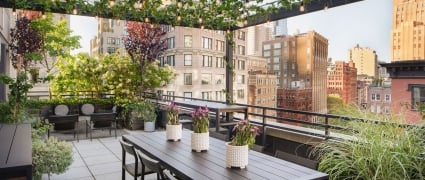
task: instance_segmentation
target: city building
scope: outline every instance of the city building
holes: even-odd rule
[[[10,42],[10,29],[12,22],[10,21],[14,21],[12,17],[13,15],[12,10],[9,8],[0,8],[0,74],[9,74],[10,64],[9,56],[8,51],[6,51]],[[3,84],[0,83],[0,102],[3,102],[7,100],[7,87]]]
[[[425,60],[413,60],[411,61],[395,61],[390,63],[386,63],[380,64],[384,67],[386,67],[391,79],[391,112],[398,114],[402,116],[405,122],[415,124],[422,122],[422,116],[418,111],[420,106],[425,104]]]
[[[357,71],[355,65],[353,61],[349,61],[348,63],[341,61],[336,61],[335,63],[328,66],[327,85],[327,91],[328,95],[336,95],[342,99],[344,103],[348,104],[349,103],[353,103],[357,104]]]
[[[368,97],[368,108],[372,113],[381,114],[390,114],[391,110],[391,87],[385,86],[380,82],[376,82],[370,85],[369,84]]]
[[[266,107],[276,108],[276,103],[277,101],[276,96],[277,94],[276,75],[272,73],[265,73],[261,71],[249,71],[248,82],[248,104],[253,105],[259,106]],[[251,113],[259,114],[259,116],[263,115],[263,110],[258,108],[253,108],[251,107],[247,110]],[[276,116],[276,111],[268,110],[264,113],[269,116]]]
[[[310,30],[309,32],[295,35],[296,36],[282,36],[270,41],[263,42],[263,55],[266,59],[268,72],[273,72],[278,76],[277,81],[279,89],[289,89],[294,90],[307,89],[311,89],[312,106],[311,110],[312,112],[325,113],[327,112],[327,85],[326,87],[328,40],[316,32]]]
[[[312,90],[311,88],[287,89],[286,89],[281,88],[277,89],[277,107],[280,108],[292,110],[304,111],[311,112],[313,107],[312,106],[313,102],[312,95]],[[309,116],[302,114],[287,112],[277,112],[277,116],[283,118],[302,120],[307,121],[311,121],[311,118]],[[288,123],[291,124],[297,124],[295,123]],[[287,123],[289,122],[281,121]]]
[[[225,91],[226,73],[225,69],[226,63],[224,58],[226,45],[225,32],[212,30],[181,27],[171,27],[170,25],[166,36],[168,48],[159,59],[162,64],[167,64],[173,67],[177,73],[176,79],[165,87],[160,89],[167,95],[173,95],[194,98],[198,98],[221,101],[225,101],[228,92]],[[233,98],[234,102],[246,104],[248,99],[247,83],[248,73],[247,65],[248,59],[246,55],[246,31],[238,29],[235,33],[234,65]]]
[[[274,35],[275,37],[280,36],[288,35],[287,20],[288,19],[281,19],[276,21],[275,20],[274,29],[274,33],[275,33]]]
[[[247,31],[247,48],[246,46],[247,51],[247,55],[252,56],[262,56],[262,42],[267,41],[273,39],[273,27],[272,29],[269,25],[263,24],[262,25],[258,25],[249,27],[244,29]]]
[[[392,61],[425,60],[425,18],[424,14],[425,8],[425,0],[393,0],[393,11],[391,39],[391,44],[390,48],[391,52],[390,56]]]
[[[125,36],[126,21],[120,20],[101,18],[96,19],[98,20],[97,36],[90,40],[90,55],[95,56],[99,54],[110,54],[114,53],[121,48],[120,54],[124,55],[125,51],[124,45],[121,39]]]
[[[367,47],[361,47],[357,44],[354,48],[351,48],[348,52],[349,61],[353,61],[355,63],[357,70],[357,74],[360,75],[366,75],[372,77],[376,77],[378,76],[378,72],[377,55],[375,51]]]

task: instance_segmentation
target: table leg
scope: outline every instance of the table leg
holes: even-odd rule
[[[220,124],[220,113],[218,109],[216,112],[216,132],[219,132]]]

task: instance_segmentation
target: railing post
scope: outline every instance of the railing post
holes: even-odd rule
[[[265,118],[266,113],[266,109],[264,108],[263,107],[263,111],[262,115],[263,113],[262,117],[263,115],[262,122],[262,144],[263,148],[265,147],[266,143],[266,131],[265,133],[266,127],[265,128],[266,122],[266,116]]]
[[[325,116],[325,126],[326,124],[325,129],[325,135],[326,139],[328,139],[330,134],[329,129],[329,123],[328,116]]]

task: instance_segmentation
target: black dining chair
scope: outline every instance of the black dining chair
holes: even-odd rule
[[[79,119],[78,118],[78,114],[76,115],[60,115],[62,116],[55,115],[47,116],[46,119],[47,119],[49,124],[53,124],[53,130],[56,132],[64,131],[68,131],[73,132],[74,138],[77,137],[77,141],[79,141],[78,132],[77,134],[78,127],[78,123]],[[48,137],[50,137],[50,129],[47,130]]]
[[[138,157],[142,163],[145,167],[150,169],[151,170],[155,173],[157,174],[157,179],[160,180],[165,180],[164,173],[163,175],[163,170],[162,166],[161,166],[159,161],[156,160],[151,158],[145,154],[140,151],[140,150],[137,149],[135,150]],[[144,180],[144,175],[146,175],[147,174],[142,174],[142,180]],[[142,166],[142,172],[144,168]]]
[[[86,136],[87,138],[89,132],[90,134],[90,140],[92,140],[92,131],[96,129],[109,129],[109,133],[111,136],[111,132],[113,128],[115,132],[115,139],[117,136],[117,131],[116,114],[114,113],[95,113],[90,115],[90,120],[88,121],[86,121]]]
[[[179,180],[174,176],[172,175],[171,171],[170,171],[166,169],[163,170],[164,177],[168,180]]]
[[[134,177],[134,180],[138,180],[137,179],[138,176],[142,176],[142,180],[144,179],[144,175],[146,174],[150,174],[154,173],[153,171],[143,165],[142,162],[139,162],[139,158],[137,156],[133,145],[123,141],[122,139],[119,139],[122,149],[122,180],[125,180],[125,173],[127,172]],[[130,154],[134,159],[134,163],[128,163],[126,162],[126,158],[127,154]]]

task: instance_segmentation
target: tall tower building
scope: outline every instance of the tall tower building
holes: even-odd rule
[[[392,22],[393,28],[391,34],[391,60],[394,61],[417,60],[425,60],[425,17],[424,13],[425,9],[425,0],[393,0],[393,15]]]
[[[377,55],[375,51],[367,47],[361,47],[357,44],[353,49],[348,50],[349,61],[353,61],[355,63],[357,70],[357,75],[366,75],[372,77],[378,77],[378,72]]]
[[[304,81],[306,87],[312,87],[312,111],[320,113],[327,113],[327,87],[326,83],[327,79],[327,69],[328,47],[328,40],[324,37],[318,33],[314,31],[310,31],[303,34],[296,35],[297,53],[297,64],[299,79]]]
[[[327,86],[328,90],[328,94],[333,95],[338,95],[342,99],[344,103],[357,103],[357,71],[355,65],[353,61],[349,61],[348,63],[341,61],[337,61],[328,67]]]
[[[326,81],[327,69],[328,40],[316,32],[310,30],[310,32],[299,34],[295,36],[282,36],[274,40],[263,42],[263,57],[266,57],[268,72],[274,72],[278,77],[278,82],[277,84],[280,89],[286,89],[289,91],[282,91],[281,96],[294,96],[294,94],[301,94],[298,92],[293,92],[288,90],[303,91],[302,94],[311,92],[311,95],[303,101],[294,101],[293,107],[287,106],[282,104],[282,107],[291,109],[302,108],[297,110],[305,110],[311,107],[310,111],[322,113],[326,113],[327,109],[326,105],[327,93]],[[305,102],[312,103],[312,106],[304,106]],[[306,89],[311,89],[311,91],[304,91]],[[279,101],[277,105],[281,104]]]
[[[126,25],[126,21],[120,20],[109,19],[103,18],[99,18],[98,21],[97,36],[93,39],[90,40],[90,53],[92,56],[98,54],[114,53],[119,49],[121,49],[121,54],[125,53],[124,49],[124,45],[122,42],[122,36],[123,38]]]
[[[280,19],[282,20],[277,20],[275,23],[275,36],[281,36],[286,35],[288,34],[287,23],[287,19]]]
[[[267,41],[273,39],[273,29],[268,26],[263,24],[263,25],[252,26],[247,28],[246,27],[247,35],[247,55],[254,56],[262,56],[262,42]]]

